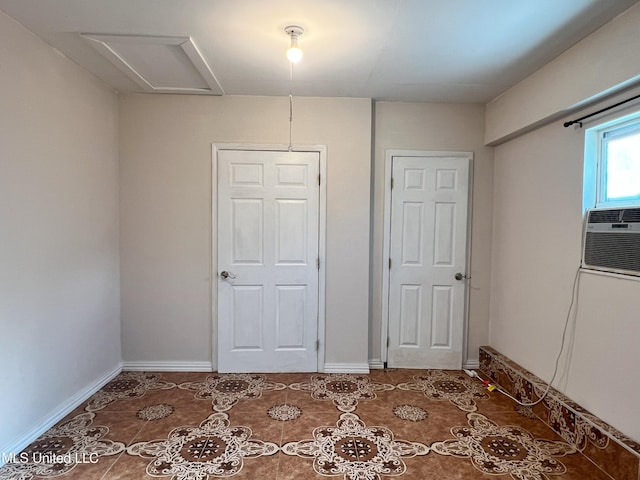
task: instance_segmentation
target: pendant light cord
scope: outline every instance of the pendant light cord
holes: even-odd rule
[[[292,132],[293,110],[293,98],[292,93],[293,71],[293,64],[294,63],[290,62],[289,88],[289,142],[288,151],[291,152],[292,150]]]

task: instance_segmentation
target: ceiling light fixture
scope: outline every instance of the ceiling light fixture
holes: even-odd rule
[[[291,63],[298,63],[302,59],[303,53],[301,49],[298,44],[298,37],[304,33],[304,28],[300,26],[296,25],[289,25],[284,28],[285,33],[286,33],[291,37],[291,41],[289,49],[287,51],[287,57]]]

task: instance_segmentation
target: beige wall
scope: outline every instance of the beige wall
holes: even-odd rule
[[[206,363],[212,360],[212,321],[210,312],[211,212],[211,144],[216,143],[288,144],[288,98],[276,97],[221,97],[126,95],[120,99],[121,181],[121,225],[123,356],[125,363],[164,362]],[[371,159],[371,102],[367,99],[295,98],[294,104],[293,143],[301,145],[327,145],[327,154],[326,363],[366,366],[367,357],[370,167]]]
[[[496,147],[495,160],[493,254],[490,345],[545,380],[550,380],[571,298],[573,280],[581,258],[582,209],[583,131],[563,128],[558,122]],[[637,343],[640,336],[640,281],[581,273],[578,294],[577,315],[571,320],[567,344],[570,348],[570,364],[567,370],[563,359],[556,387],[578,403],[636,440],[640,439],[639,407],[640,403],[640,377],[637,373],[640,357]]]
[[[571,299],[573,279],[581,257],[584,130],[562,127],[562,122],[557,122],[495,147],[494,215],[490,345],[545,380],[550,380],[561,341],[562,332]],[[577,315],[571,319],[568,340],[570,362],[567,368],[563,357],[560,373],[554,386],[584,407],[634,438],[640,441],[640,377],[637,373],[640,357],[637,343],[640,336],[640,281],[585,273],[579,276]]]
[[[211,338],[209,269],[210,247],[210,183],[211,143],[287,144],[288,138],[287,98],[259,97],[202,97],[129,95],[121,98],[122,280],[123,342],[124,362],[208,362],[212,355]],[[384,149],[393,148],[474,151],[475,159],[473,245],[469,359],[477,362],[478,346],[487,342],[491,215],[492,148],[482,146],[484,110],[480,105],[415,104],[379,102],[376,107],[376,165],[374,195],[372,312],[368,326],[370,178],[371,116],[370,101],[361,99],[295,99],[294,144],[326,144],[328,148],[327,305],[326,363],[364,364],[380,358],[380,325]]]
[[[640,81],[640,48],[640,4],[636,4],[611,21],[488,104],[486,123],[486,144],[499,143],[515,135],[531,130],[534,126],[551,121],[579,107]]]
[[[471,364],[478,361],[478,347],[488,341],[490,261],[491,242],[493,161],[493,148],[483,146],[485,113],[483,105],[377,102],[375,108],[375,148],[372,262],[373,267],[372,296],[372,312],[370,328],[370,360],[375,363],[380,361],[381,316],[382,300],[383,244],[385,151],[389,149],[403,149],[449,151],[470,151],[474,153],[473,214],[472,230],[470,307],[467,358]]]
[[[99,82],[0,12],[0,248],[0,386],[0,452],[18,451],[54,419],[74,407],[100,382],[119,369],[121,359],[119,305],[117,96]]]
[[[506,138],[513,134],[521,134],[495,148],[490,344],[497,349],[547,381],[551,378],[571,297],[572,283],[581,258],[582,201],[584,152],[584,130],[577,127],[563,128],[563,111],[570,106],[592,103],[588,111],[578,111],[576,116],[597,110],[638,93],[637,89],[595,104],[593,99],[611,94],[611,87],[636,83],[640,74],[637,44],[640,39],[640,5],[636,5],[577,44],[487,106],[487,139]],[[568,396],[635,439],[640,441],[640,377],[637,373],[640,357],[637,341],[640,336],[640,281],[584,273],[579,276],[577,311],[569,326],[567,362],[564,358],[556,385]],[[585,122],[585,128],[640,108],[637,103]]]

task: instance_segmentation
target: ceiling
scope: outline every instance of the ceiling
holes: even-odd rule
[[[0,9],[117,90],[124,92],[162,92],[243,95],[288,95],[290,88],[296,96],[336,96],[363,97],[389,101],[487,103],[639,0],[223,0],[0,0]],[[290,40],[283,30],[289,24],[299,24],[306,29],[299,42],[305,57],[294,69],[291,87],[289,64],[284,54]]]

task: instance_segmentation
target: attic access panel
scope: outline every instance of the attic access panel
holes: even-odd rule
[[[224,91],[191,37],[148,36],[126,35],[109,35],[85,33],[81,36],[88,40],[94,48],[145,91],[151,93],[177,93],[223,95]]]

